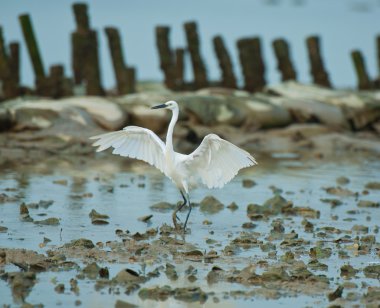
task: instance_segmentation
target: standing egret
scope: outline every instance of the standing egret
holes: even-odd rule
[[[201,185],[211,188],[220,188],[233,179],[240,169],[251,166],[256,164],[254,157],[247,152],[214,134],[206,135],[197,149],[188,155],[175,152],[173,148],[173,129],[178,119],[179,111],[178,104],[174,101],[169,101],[165,103],[151,108],[154,109],[164,108],[172,110],[172,117],[167,131],[166,144],[152,131],[145,128],[134,126],[127,126],[122,130],[103,134],[91,137],[91,139],[98,139],[92,146],[98,146],[97,152],[113,147],[113,154],[142,160],[154,166],[172,180],[179,190],[183,198],[183,203],[178,206],[173,212],[172,217],[175,228],[179,229],[177,222],[177,212],[181,210],[184,205],[189,204],[189,210],[183,227],[186,231],[186,226],[192,209],[189,197],[189,190]]]

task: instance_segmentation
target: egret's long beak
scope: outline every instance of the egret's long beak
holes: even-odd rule
[[[165,104],[162,104],[158,105],[151,107],[151,109],[156,109],[165,108],[168,106]]]

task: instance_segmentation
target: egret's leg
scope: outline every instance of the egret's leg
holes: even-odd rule
[[[189,210],[184,224],[184,231],[186,230],[186,226],[191,212],[192,208],[188,192],[186,195],[187,197],[187,201],[189,206]]]
[[[177,223],[177,218],[179,221],[179,218],[177,216],[177,212],[181,210],[182,209],[185,204],[186,206],[187,201],[182,191],[180,189],[180,192],[183,198],[184,202],[177,207],[174,211],[172,215],[172,217],[173,223],[176,229],[180,228],[179,227]]]

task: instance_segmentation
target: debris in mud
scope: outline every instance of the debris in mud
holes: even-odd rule
[[[154,204],[150,206],[150,209],[153,211],[164,213],[167,212],[172,211],[177,207],[175,206],[177,205],[166,202],[161,202]]]
[[[367,208],[378,208],[380,207],[380,203],[379,202],[375,202],[366,200],[360,200],[358,203],[358,207]]]
[[[200,262],[203,261],[204,257],[203,253],[199,250],[194,250],[186,252],[182,255],[184,255],[184,259],[187,260],[196,262]]]
[[[200,203],[200,211],[201,211],[208,214],[214,214],[219,212],[224,209],[224,204],[222,204],[219,200],[212,196],[206,196]]]
[[[52,217],[50,218],[49,218],[42,220],[38,221],[34,221],[34,224],[45,225],[59,225],[60,223],[58,218]]]
[[[380,190],[380,182],[368,182],[365,186],[366,189],[375,190]]]
[[[91,249],[95,247],[95,246],[92,241],[84,238],[80,238],[82,239],[73,240],[69,243],[64,244],[64,246],[62,247],[69,248],[79,248],[83,249],[83,248],[87,249]]]
[[[251,188],[256,185],[256,182],[250,179],[243,179],[242,182],[243,187],[246,188]]]

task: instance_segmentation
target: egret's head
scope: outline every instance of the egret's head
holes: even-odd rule
[[[165,103],[160,105],[154,106],[150,109],[158,109],[163,108],[172,110],[178,108],[178,104],[174,101],[169,101]]]

